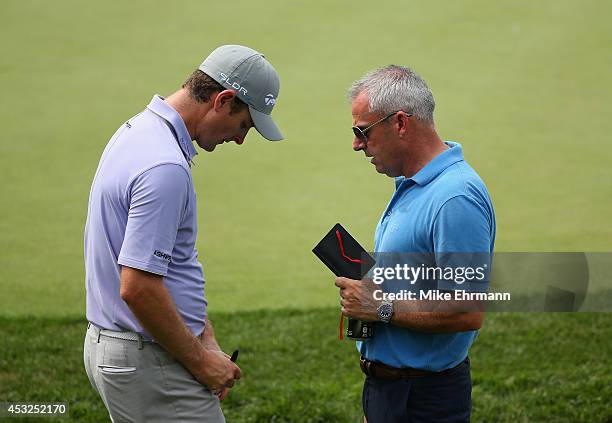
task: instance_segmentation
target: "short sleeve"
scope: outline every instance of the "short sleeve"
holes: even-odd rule
[[[433,240],[437,266],[446,269],[454,269],[446,273],[452,278],[446,278],[438,283],[439,289],[467,289],[477,291],[485,291],[490,271],[493,235],[490,216],[486,208],[471,197],[463,195],[448,200],[440,209],[434,221],[433,230]]]
[[[487,252],[491,250],[492,239],[491,218],[487,210],[474,199],[464,195],[452,198],[442,205],[434,221],[433,232],[434,251],[439,252]]]
[[[148,170],[136,177],[130,186],[127,194],[129,205],[128,219],[124,238],[118,260],[119,264],[161,275],[166,276],[169,263],[172,261],[172,254],[177,235],[178,229],[186,209],[189,196],[189,177],[187,173],[179,164],[163,164]]]

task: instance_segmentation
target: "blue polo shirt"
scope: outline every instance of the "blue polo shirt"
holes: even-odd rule
[[[378,224],[375,237],[375,253],[381,253],[451,253],[484,253],[492,256],[496,231],[494,211],[487,189],[479,176],[464,159],[461,144],[446,141],[448,149],[436,157],[411,178],[400,177],[395,180],[396,190]],[[356,344],[363,356],[370,360],[381,362],[394,367],[409,367],[434,371],[439,371],[456,366],[466,358],[469,348],[477,335],[477,331],[454,333],[423,333],[393,325],[388,325],[376,322],[374,330],[374,338]]]
[[[120,266],[127,266],[163,276],[163,283],[168,290],[182,319],[196,336],[203,330],[207,304],[204,293],[204,276],[195,245],[197,234],[196,196],[189,164],[196,152],[190,136],[180,115],[159,96],[154,96],[147,108],[120,127],[107,144],[99,163],[90,192],[84,247],[86,278],[86,312],[88,320],[101,328],[139,332],[150,338],[126,304],[120,297]]]

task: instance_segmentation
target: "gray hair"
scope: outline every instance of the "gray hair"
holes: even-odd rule
[[[410,68],[394,65],[390,65],[383,68],[372,70],[353,83],[348,92],[349,101],[354,101],[362,92],[366,92],[369,102],[369,111],[384,114],[402,110],[408,113],[412,113],[415,118],[433,125],[433,114],[435,107],[435,102],[431,91],[424,80]]]

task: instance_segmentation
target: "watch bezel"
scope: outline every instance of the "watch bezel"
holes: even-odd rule
[[[393,303],[389,301],[383,301],[379,306],[377,311],[378,317],[381,322],[389,324],[388,323],[390,322],[394,312],[393,307]]]

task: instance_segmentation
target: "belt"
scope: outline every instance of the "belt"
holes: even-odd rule
[[[444,370],[439,372],[410,368],[396,368],[380,363],[371,361],[361,357],[360,364],[361,369],[365,375],[375,378],[384,379],[399,379],[418,378],[430,376],[438,376],[447,374],[463,363],[463,362],[453,368]]]
[[[96,325],[90,322],[88,325],[88,329],[90,328],[94,330],[94,334],[98,339],[102,336],[115,339],[137,342],[140,350],[143,348],[143,343],[155,343],[152,341],[147,340],[140,334],[135,332],[127,331],[114,331],[97,327]]]

